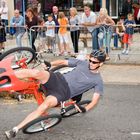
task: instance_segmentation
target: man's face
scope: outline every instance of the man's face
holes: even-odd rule
[[[88,16],[90,15],[90,8],[86,6],[84,8],[85,15]]]
[[[93,57],[90,57],[89,60],[89,68],[90,70],[94,70],[100,66],[100,64],[99,60]]]
[[[17,11],[14,12],[15,17],[19,17],[19,12]]]
[[[54,14],[57,14],[58,13],[58,9],[55,5],[52,9]]]

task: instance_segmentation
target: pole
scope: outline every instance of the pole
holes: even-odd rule
[[[25,0],[22,0],[22,6],[23,12],[24,22],[24,26],[25,24]]]
[[[71,7],[73,7],[73,0],[71,0]]]

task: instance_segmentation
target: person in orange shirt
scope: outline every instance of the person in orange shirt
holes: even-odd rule
[[[58,20],[60,28],[59,26],[59,32],[58,33],[60,40],[60,55],[66,54],[64,55],[70,54],[69,42],[69,38],[67,32],[68,19],[66,17],[64,13],[65,12],[59,12],[59,16]]]

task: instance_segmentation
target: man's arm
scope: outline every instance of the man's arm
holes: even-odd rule
[[[55,66],[64,65],[68,65],[68,60],[57,60],[52,62],[51,61],[51,66]]]
[[[98,93],[94,93],[91,103],[90,103],[85,107],[86,111],[88,111],[94,107],[96,106],[99,101],[100,97],[100,94]]]

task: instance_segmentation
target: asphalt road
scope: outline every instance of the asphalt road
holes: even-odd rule
[[[21,132],[17,135],[16,140],[140,140],[140,86],[123,85],[105,85],[105,93],[97,107],[93,110],[79,116],[75,116],[61,120],[63,121],[48,132],[44,132],[32,135],[26,135]],[[0,140],[5,140],[4,131],[9,129],[14,126],[22,120],[27,114],[33,110],[36,106],[35,102],[31,101],[27,101],[22,103],[18,103],[15,101],[8,100],[4,100],[0,99]],[[92,95],[90,90],[88,94],[84,95],[84,99],[91,99]]]

